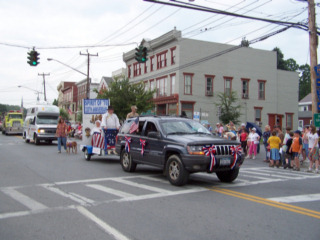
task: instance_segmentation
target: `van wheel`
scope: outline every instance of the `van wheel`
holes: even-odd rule
[[[120,163],[122,167],[123,170],[127,172],[134,172],[136,168],[137,164],[134,162],[133,162],[131,154],[125,151],[127,150],[123,149],[120,156]]]
[[[179,186],[185,185],[187,183],[189,175],[189,173],[184,167],[179,156],[175,155],[171,155],[168,159],[166,165],[166,174],[169,181],[172,185]]]
[[[38,138],[36,134],[34,137],[34,139],[35,145],[39,145],[40,144],[40,140]]]

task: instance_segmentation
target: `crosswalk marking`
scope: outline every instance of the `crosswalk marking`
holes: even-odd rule
[[[124,198],[130,197],[134,197],[135,195],[121,191],[114,189],[106,187],[101,185],[93,184],[88,184],[85,186],[96,189],[97,190],[105,192],[119,197]]]
[[[121,178],[116,178],[111,181],[113,181],[117,182],[131,186],[152,191],[160,193],[169,193],[172,192],[161,188],[154,187],[149,185],[140,184],[140,183],[133,182],[126,180],[125,180]]]
[[[268,200],[277,201],[275,202],[290,203],[305,202],[316,201],[320,200],[320,194],[305,194],[307,195],[302,195],[288,196],[282,197],[268,198]]]
[[[42,210],[47,208],[46,206],[27,196],[23,194],[12,188],[8,188],[6,189],[2,189],[2,192],[9,196],[18,202],[25,206],[31,210]]]
[[[95,201],[82,196],[78,195],[74,193],[69,193],[65,192],[60,189],[49,184],[45,185],[43,185],[44,188],[57,194],[70,199],[80,204],[81,205],[85,206],[93,204]]]
[[[273,177],[277,178],[288,179],[294,179],[297,177],[292,176],[290,177],[276,174],[268,172],[265,172],[261,170],[257,170],[253,172],[252,171],[248,171],[244,170],[242,172],[248,173],[256,175],[268,176],[273,178]]]

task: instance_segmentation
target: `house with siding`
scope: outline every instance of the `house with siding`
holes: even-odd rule
[[[147,89],[157,89],[154,96],[155,112],[159,115],[180,115],[183,110],[189,118],[193,118],[195,113],[199,113],[201,121],[207,121],[212,124],[219,121],[219,110],[215,104],[218,100],[217,94],[221,92],[228,94],[236,90],[241,106],[240,122],[254,122],[262,126],[267,125],[279,125],[283,128],[290,127],[296,130],[298,123],[298,73],[277,69],[277,52],[244,47],[234,50],[235,46],[186,38],[182,38],[181,32],[175,29],[155,39],[142,41],[142,45],[148,48],[148,62],[139,64],[135,59],[135,48],[123,54],[123,59],[127,67],[127,76],[132,83],[143,81]]]

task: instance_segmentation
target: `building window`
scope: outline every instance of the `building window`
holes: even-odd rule
[[[154,69],[154,56],[151,56],[150,59],[150,71],[152,72]]]
[[[177,103],[171,103],[173,104],[168,104],[168,115],[172,116],[176,116],[177,114]]]
[[[134,71],[133,75],[134,77],[142,75],[141,74],[141,64],[139,63],[135,63],[133,64],[134,70],[132,71]]]
[[[155,81],[157,81],[157,97],[162,97],[167,96],[170,92],[169,87],[171,86],[168,86],[168,78],[166,77],[161,77],[163,78],[159,78]]]
[[[224,77],[224,92],[227,96],[231,96],[232,88],[232,78],[230,77]]]
[[[205,75],[206,86],[206,90],[205,95],[208,96],[213,96],[213,80],[215,76],[207,75]]]
[[[250,79],[241,79],[242,83],[242,99],[248,99],[249,97],[249,83]]]
[[[159,69],[163,68],[167,66],[167,61],[166,57],[167,51],[157,54],[157,69]]]
[[[147,72],[147,63],[145,61],[144,66],[144,74],[148,73]]]
[[[176,76],[177,75],[173,74],[171,75],[170,76],[170,95],[174,95],[172,94],[176,93],[175,88],[175,84],[176,80],[175,82]]]
[[[152,78],[152,80],[150,80],[150,91],[154,91],[155,89],[155,82]],[[156,93],[154,93],[153,97],[155,98],[156,97]]]
[[[286,113],[286,125],[287,129],[288,127],[292,129],[293,127],[293,113]]]
[[[258,80],[258,99],[261,100],[265,100],[265,85],[266,81],[264,80]]]
[[[257,122],[261,122],[262,120],[261,121],[262,111],[262,107],[254,107],[255,115],[255,121]]]
[[[184,94],[187,95],[192,95],[192,80],[193,74],[191,73],[184,73]]]
[[[131,65],[128,65],[128,78],[131,78]]]
[[[144,83],[144,88],[145,92],[149,90],[149,83],[150,82],[146,81]]]
[[[171,65],[174,65],[176,62],[176,47],[174,47],[170,49],[171,51]]]
[[[181,102],[181,113],[184,112],[185,112],[188,118],[193,119],[193,115],[194,105],[195,102]]]

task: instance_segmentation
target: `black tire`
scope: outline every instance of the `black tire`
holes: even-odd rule
[[[87,149],[85,149],[84,154],[85,160],[90,161],[91,159],[91,154],[88,153]]]
[[[38,138],[36,134],[34,137],[34,139],[35,145],[39,145],[40,144],[40,140]]]
[[[177,155],[171,155],[168,159],[166,165],[166,175],[169,181],[172,185],[179,186],[185,185],[187,183],[189,175],[189,173],[184,167],[179,156]]]
[[[134,161],[133,163],[132,157],[130,153],[127,153],[125,149],[123,149],[120,156],[120,163],[122,167],[122,169],[126,172],[134,172],[136,168],[137,165]]]
[[[216,174],[220,181],[223,182],[230,183],[234,181],[237,177],[239,173],[239,168],[235,168],[235,169],[227,171],[216,172]]]

